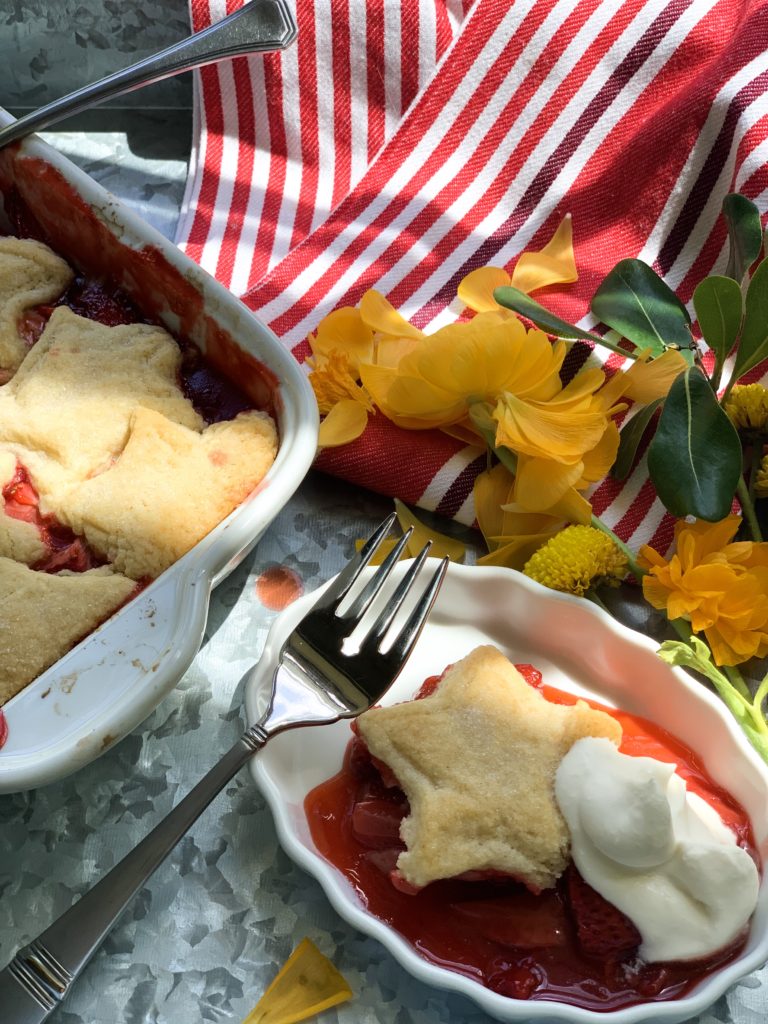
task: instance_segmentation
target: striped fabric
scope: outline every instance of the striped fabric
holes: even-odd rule
[[[308,354],[307,335],[324,315],[375,287],[418,326],[431,331],[457,317],[456,287],[468,270],[487,265],[511,266],[520,252],[541,247],[566,211],[573,215],[578,284],[550,290],[544,301],[564,318],[592,328],[588,302],[602,277],[621,257],[636,256],[650,262],[688,303],[698,280],[724,261],[726,237],[720,211],[723,196],[736,189],[768,207],[768,0],[335,0],[297,0],[299,42],[286,54],[244,59],[202,70],[198,81],[196,147],[178,239],[184,250],[239,295],[302,361]],[[338,476],[471,523],[471,482],[485,464],[480,452],[441,435],[404,432],[377,416],[357,443],[322,454],[319,465]],[[672,530],[641,463],[627,482],[604,481],[593,492],[594,509],[627,541],[667,548]],[[194,28],[201,28],[239,6],[240,0],[191,0]],[[566,360],[570,374],[600,355],[577,343]],[[611,354],[605,365],[614,369],[622,360]]]

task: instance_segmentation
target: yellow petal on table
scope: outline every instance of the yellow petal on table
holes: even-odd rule
[[[607,424],[605,432],[597,445],[582,457],[583,467],[581,480],[576,484],[576,488],[583,489],[607,476],[616,459],[620,441],[620,436],[618,428],[612,421]]]
[[[413,532],[406,546],[402,557],[408,558],[417,556],[427,542],[431,540],[430,556],[441,558],[446,557],[455,562],[463,561],[467,548],[462,542],[431,529],[423,523],[399,500],[395,498],[395,507],[398,517],[399,524],[404,533],[413,525]],[[399,538],[388,537],[381,541],[369,565],[380,565],[398,542]],[[358,552],[365,543],[365,539],[358,539],[354,544]]]
[[[476,312],[492,312],[502,309],[493,297],[494,288],[510,285],[511,281],[509,273],[503,268],[490,266],[476,269],[465,276],[460,283],[457,290],[457,297],[468,307]]]
[[[466,552],[466,545],[460,541],[432,529],[423,523],[399,500],[395,498],[395,507],[400,525],[404,532],[413,526],[413,532],[407,545],[407,552],[412,557],[417,556],[428,541],[433,542],[429,555],[440,558],[447,557],[454,562],[462,562]]]
[[[364,293],[360,301],[360,314],[364,323],[374,332],[397,338],[410,338],[419,341],[423,336],[423,332],[416,328],[395,309],[383,295],[374,289],[370,289]]]
[[[571,215],[566,214],[550,240],[540,252],[525,252],[519,258],[512,274],[511,285],[528,294],[537,289],[554,284],[575,282],[578,278],[573,248],[572,222]]]
[[[334,349],[344,351],[348,356],[352,365],[356,369],[361,361],[371,361],[373,354],[373,333],[370,327],[365,324],[358,309],[353,307],[342,307],[332,312],[322,319],[314,335],[309,335],[308,341],[314,355],[327,358]]]
[[[352,991],[343,977],[332,964],[309,939],[304,939],[294,951],[243,1024],[296,1024],[352,998]]]
[[[320,424],[318,440],[318,447],[323,448],[335,447],[349,443],[357,438],[364,432],[368,418],[368,412],[361,404],[352,399],[347,399],[339,402],[334,406]]]

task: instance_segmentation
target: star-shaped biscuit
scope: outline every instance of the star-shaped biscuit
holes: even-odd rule
[[[511,663],[494,647],[484,645],[450,668],[434,694],[423,699],[370,710],[358,719],[360,732],[373,755],[390,766],[409,800],[410,813],[401,826],[401,835],[407,847],[396,862],[403,879],[417,887],[466,872],[491,870],[514,875],[535,891],[551,887],[566,867],[570,837],[553,795],[556,767],[575,741],[585,736],[605,737],[618,744],[622,731],[616,720],[581,701],[572,706],[553,705],[523,679]]]
[[[154,409],[177,422],[199,431],[205,424],[181,390],[178,380],[182,352],[171,336],[158,326],[139,324],[107,326],[80,316],[63,306],[54,311],[44,331],[11,381],[0,389],[0,440],[28,469],[47,511],[57,512],[65,491],[107,467],[120,454],[128,438],[130,420],[138,406]]]

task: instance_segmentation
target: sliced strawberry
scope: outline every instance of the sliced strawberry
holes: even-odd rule
[[[575,867],[571,866],[567,873],[567,894],[576,927],[579,945],[586,955],[609,960],[620,960],[636,949],[641,941],[641,936],[631,920],[586,883]]]
[[[565,910],[560,900],[555,894],[539,897],[525,891],[521,890],[511,897],[493,899],[469,900],[451,904],[451,910],[486,938],[505,946],[528,949],[560,947],[566,944],[568,931]]]
[[[390,799],[369,798],[356,802],[352,812],[352,828],[356,838],[367,847],[380,849],[394,846],[400,844],[400,823],[409,810],[407,801],[394,801]]]

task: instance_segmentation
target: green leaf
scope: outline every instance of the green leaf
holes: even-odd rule
[[[611,476],[619,480],[625,480],[629,474],[639,446],[646,432],[654,413],[664,400],[660,398],[641,408],[621,430],[619,446],[616,459],[611,470]]]
[[[619,262],[601,283],[591,302],[591,309],[600,320],[643,349],[649,348],[654,356],[661,355],[667,348],[679,348],[692,360],[690,326],[690,318],[685,307],[675,294],[648,265],[638,259],[626,259]]]
[[[667,396],[657,429],[648,451],[648,465],[651,478],[661,501],[672,514],[679,517],[691,515],[712,523],[728,516],[742,469],[742,452],[737,432],[721,407],[706,377],[697,367],[689,367],[675,379]]]
[[[547,333],[564,339],[582,339],[591,341],[596,344],[603,344],[603,339],[598,335],[592,334],[559,318],[526,294],[515,287],[509,286],[503,286],[494,290],[494,298],[499,304],[516,312],[530,320]]]
[[[637,358],[632,352],[615,344],[599,335],[590,333],[561,319],[520,290],[511,286],[503,286],[494,290],[494,298],[501,305],[525,317],[548,334],[565,339],[581,339],[589,341],[629,358]]]
[[[731,193],[726,196],[723,202],[722,211],[727,224],[729,237],[729,255],[725,275],[741,284],[747,270],[758,257],[762,246],[762,229],[758,207],[747,198],[737,193]]]
[[[706,278],[696,287],[693,297],[695,311],[704,340],[713,351],[719,364],[725,359],[735,343],[741,325],[743,304],[741,289],[732,277],[714,275]]]
[[[761,262],[751,279],[746,295],[744,320],[733,373],[735,381],[768,357],[768,259]]]

